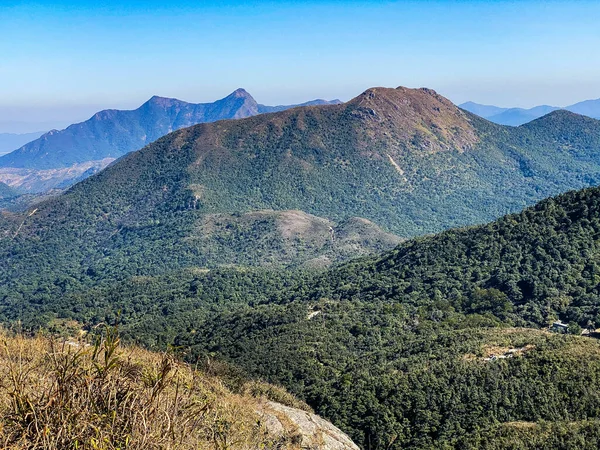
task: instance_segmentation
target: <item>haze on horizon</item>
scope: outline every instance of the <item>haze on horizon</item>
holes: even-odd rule
[[[597,25],[600,3],[589,1],[438,0],[434,1],[229,1],[211,2],[139,0],[107,1],[67,0],[6,1],[0,7],[1,29],[7,38],[0,43],[0,132],[22,132],[63,127],[70,123],[84,120],[97,110],[108,108],[135,108],[153,95],[174,97],[191,102],[211,102],[242,86],[263,104],[293,104],[316,98],[348,100],[371,86],[431,87],[458,104],[470,100],[486,104],[527,107],[543,104],[563,106],[600,96],[600,33]]]

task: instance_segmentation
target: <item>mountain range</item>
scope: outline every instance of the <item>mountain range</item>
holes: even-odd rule
[[[338,101],[314,100],[301,105],[275,106],[259,105],[245,89],[239,89],[228,96],[213,103],[194,104],[170,98],[153,97],[137,109],[129,111],[117,110],[106,110],[97,113],[87,121],[72,125],[63,130],[52,130],[18,148],[10,153],[0,157],[0,180],[24,192],[42,192],[55,188],[64,188],[100,170],[119,157],[131,151],[136,150],[172,131],[200,123],[228,119],[236,119],[306,105],[341,103]]]
[[[79,183],[57,198],[41,202],[22,213],[3,213],[2,220],[0,279],[8,287],[25,274],[53,278],[59,275],[87,281],[141,274],[187,266],[216,267],[230,264],[290,266],[336,261],[395,246],[395,237],[407,238],[453,227],[483,223],[554,194],[600,183],[600,121],[559,110],[519,128],[499,126],[462,110],[430,89],[372,88],[344,104],[301,107],[270,114],[196,125],[169,134],[138,151],[129,153],[99,173]],[[344,240],[350,229],[359,236]]]
[[[600,119],[600,99],[583,101],[563,108],[553,106],[543,105],[534,107],[529,109],[519,108],[503,108],[495,106],[478,104],[473,102],[467,102],[459,105],[459,107],[496,123],[504,125],[515,126],[519,126],[557,110],[565,110],[590,117]]]
[[[560,109],[519,127],[500,126],[459,108],[431,89],[381,88],[377,86],[342,104],[306,106],[239,119],[197,124],[170,133],[123,157],[63,193],[20,211],[0,211],[0,323],[18,323],[21,329],[62,333],[67,326],[94,334],[101,324],[118,324],[124,338],[158,350],[175,349],[190,362],[223,371],[223,382],[240,390],[248,376],[282,385],[344,431],[363,448],[543,449],[599,447],[600,344],[577,334],[600,327],[599,254],[600,188],[586,188],[600,183],[600,121]],[[571,335],[553,334],[544,329],[561,319]]]

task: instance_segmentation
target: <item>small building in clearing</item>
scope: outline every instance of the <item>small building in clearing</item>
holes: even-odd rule
[[[568,324],[563,323],[559,320],[560,321],[555,321],[550,328],[551,330],[552,331],[560,333],[567,333],[568,329]]]

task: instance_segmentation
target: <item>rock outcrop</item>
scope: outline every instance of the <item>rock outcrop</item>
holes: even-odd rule
[[[314,414],[299,409],[286,406],[275,402],[268,401],[262,404],[258,412],[261,416],[263,424],[270,434],[285,436],[291,436],[295,439],[302,449],[311,450],[360,450],[358,446],[342,431],[329,422]]]

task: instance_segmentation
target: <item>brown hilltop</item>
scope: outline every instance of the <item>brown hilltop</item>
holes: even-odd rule
[[[378,87],[369,89],[346,104],[348,108],[366,124],[365,132],[368,139],[380,137],[385,139],[388,144],[405,148],[412,147],[417,150],[432,152],[454,149],[463,151],[470,148],[479,141],[475,131],[467,115],[446,98],[427,88],[411,89],[402,86],[395,89]]]

